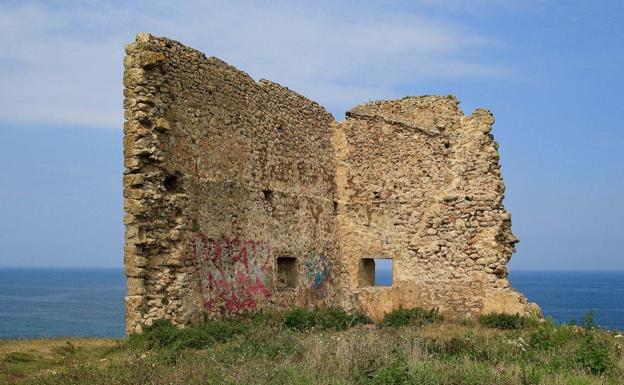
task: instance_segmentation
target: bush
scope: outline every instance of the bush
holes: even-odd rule
[[[178,331],[177,329],[170,321],[159,319],[149,326],[145,326],[142,333],[134,333],[129,336],[127,342],[130,347],[142,349],[152,349],[164,347],[169,345],[176,339]]]
[[[289,328],[300,331],[304,331],[313,329],[322,330],[326,329],[345,330],[358,324],[363,324],[371,322],[369,318],[358,313],[350,314],[338,309],[319,309],[311,311],[304,309],[299,308],[286,311],[283,314],[283,325]]]
[[[389,326],[394,327],[410,325],[411,326],[421,326],[427,323],[432,323],[441,320],[442,318],[437,309],[428,310],[421,308],[406,309],[400,308],[386,314],[380,325],[383,326]]]
[[[598,339],[592,330],[588,330],[579,349],[576,353],[575,357],[575,361],[578,366],[592,374],[601,375],[604,373],[613,365],[609,350],[607,343]]]
[[[479,318],[480,323],[487,327],[504,330],[514,330],[523,329],[535,325],[536,321],[532,318],[521,316],[518,314],[513,315],[505,313],[489,313],[491,314],[484,315]]]
[[[300,331],[312,329],[317,323],[317,317],[313,313],[301,308],[289,310],[283,314],[283,322],[286,327]]]
[[[588,330],[592,330],[597,328],[597,326],[595,322],[595,311],[591,308],[585,315],[583,319],[583,323],[582,324],[584,328]]]
[[[546,350],[560,347],[575,338],[574,326],[564,325],[557,327],[553,322],[552,318],[548,318],[534,328],[529,335],[529,342],[532,347],[541,350]]]
[[[364,382],[366,385],[406,385],[412,383],[412,378],[410,374],[410,371],[406,363],[403,359],[395,359],[389,366],[379,371],[371,378]]]
[[[199,349],[207,347],[217,342],[224,342],[236,335],[244,333],[247,329],[241,320],[221,320],[209,321],[204,323],[183,328],[179,328],[173,325],[169,320],[157,320],[150,326],[145,327],[142,334],[134,334],[129,337],[128,344],[132,347],[136,347],[148,349],[170,349],[176,351],[186,348],[190,348]]]

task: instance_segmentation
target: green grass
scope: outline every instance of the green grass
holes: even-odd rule
[[[176,328],[164,320],[146,328],[144,333],[123,340],[63,339],[20,341],[0,341],[0,384],[180,384],[239,384],[434,385],[574,385],[621,384],[624,373],[624,338],[596,327],[591,316],[581,325],[556,325],[550,320],[541,321],[513,316],[490,315],[475,322],[442,319],[434,310],[400,309],[390,314],[377,326],[365,317],[332,309],[313,311],[295,309],[277,314],[262,314],[226,321],[211,321],[184,328]]]

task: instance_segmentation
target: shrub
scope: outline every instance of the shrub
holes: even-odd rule
[[[542,350],[547,350],[562,346],[571,340],[575,338],[574,327],[569,325],[564,325],[557,327],[553,322],[552,318],[548,318],[534,328],[529,335],[529,342],[531,347]]]
[[[319,309],[311,311],[305,309],[297,308],[284,312],[283,317],[283,324],[287,327],[295,330],[302,331],[314,329],[318,329],[322,330],[326,329],[345,330],[358,324],[367,323],[371,322],[369,318],[358,313],[350,314],[338,309]]]
[[[286,311],[283,315],[283,322],[286,327],[300,331],[312,329],[317,323],[317,318],[312,312],[299,308]]]
[[[366,316],[359,313],[347,313],[342,310],[336,309],[324,309],[316,312],[320,318],[319,325],[324,329],[345,330],[358,324],[366,324],[371,323],[371,320]]]
[[[427,323],[432,323],[441,320],[442,318],[437,309],[428,310],[421,308],[406,309],[400,308],[386,314],[380,325],[383,326],[389,326],[394,327],[410,325],[411,326],[421,326]]]
[[[160,319],[155,321],[152,325],[144,327],[143,332],[139,334],[135,333],[130,335],[128,338],[128,345],[135,348],[148,349],[152,349],[164,347],[169,345],[176,339],[178,331],[177,329],[170,321]]]
[[[613,365],[608,346],[605,342],[598,339],[592,330],[588,330],[579,349],[576,353],[575,357],[575,361],[578,366],[592,374],[601,375],[604,373]]]
[[[518,314],[513,315],[505,313],[489,313],[491,314],[484,315],[479,318],[480,323],[487,327],[499,329],[504,330],[514,330],[523,329],[535,325],[536,321],[532,318],[521,316]]]
[[[246,325],[240,320],[219,320],[209,321],[204,323],[183,328],[179,328],[173,325],[169,320],[157,320],[150,326],[146,326],[142,334],[134,334],[129,337],[128,342],[130,346],[151,349],[170,349],[176,351],[186,348],[190,348],[199,349],[207,347],[217,342],[224,342],[236,335],[244,333],[247,329]]]
[[[376,373],[374,376],[364,383],[368,385],[405,385],[412,384],[410,372],[405,360],[397,358],[390,365]]]
[[[583,319],[583,327],[588,330],[596,329],[598,327],[595,323],[595,311],[591,308],[585,315]]]

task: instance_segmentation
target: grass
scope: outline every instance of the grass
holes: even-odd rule
[[[489,315],[474,321],[442,319],[435,311],[419,309],[400,309],[390,314],[377,326],[364,317],[330,309],[314,311],[295,309],[279,314],[263,314],[227,321],[213,321],[181,329],[161,320],[147,328],[144,333],[121,340],[99,339],[60,339],[0,341],[0,384],[283,384],[398,385],[402,384],[433,385],[572,385],[621,384],[624,377],[624,337],[595,327],[591,314],[582,325],[555,325],[551,320],[539,321],[516,316]]]

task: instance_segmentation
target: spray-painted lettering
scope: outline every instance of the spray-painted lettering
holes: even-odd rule
[[[214,239],[208,237],[204,234],[199,233],[194,236],[194,253],[196,260],[203,305],[206,310],[211,311],[221,308],[228,313],[241,313],[246,311],[255,310],[262,299],[270,297],[269,282],[267,275],[267,268],[271,252],[270,245],[262,242],[246,241],[226,238]]]

